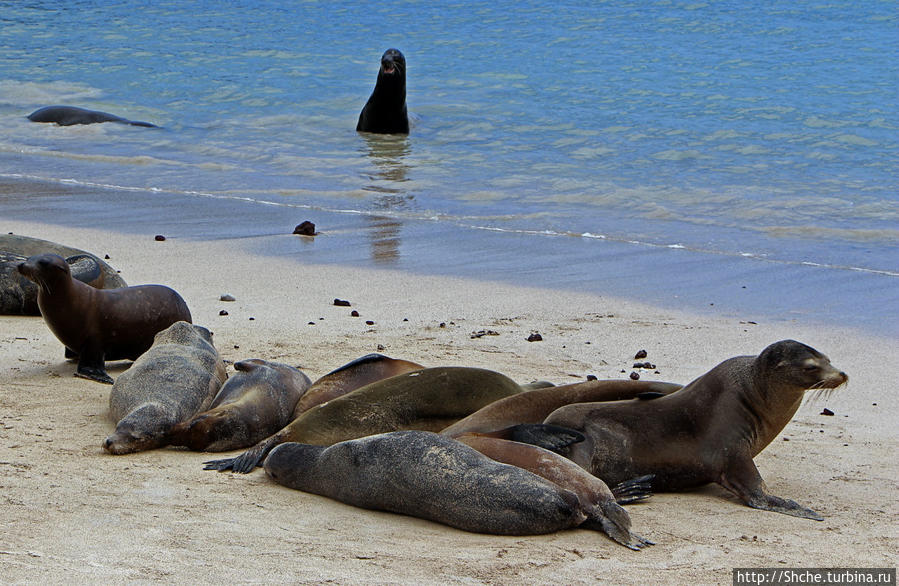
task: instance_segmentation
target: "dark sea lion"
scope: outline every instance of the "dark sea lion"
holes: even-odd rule
[[[34,255],[18,266],[19,272],[39,286],[38,303],[42,316],[50,329],[78,361],[76,375],[110,384],[114,381],[105,371],[105,360],[136,359],[152,345],[155,334],[178,321],[191,321],[191,315],[183,299],[173,289],[160,285],[145,285],[106,290],[99,290],[71,278],[70,267],[63,258],[54,254]]]
[[[651,401],[605,403],[580,403],[561,407],[546,418],[546,423],[571,428],[585,434],[586,440],[566,448],[571,459],[609,484],[640,475],[653,474],[653,491],[687,489],[716,481],[751,507],[817,520],[823,519],[817,513],[793,501],[768,494],[753,458],[777,436],[797,410],[806,389],[833,389],[847,382],[848,376],[832,366],[827,357],[810,347],[791,339],[771,344],[757,356],[741,356],[726,360],[679,391]]]
[[[306,411],[277,433],[235,458],[206,462],[206,469],[225,470],[246,473],[252,471],[273,447],[283,442],[297,442],[306,444],[329,445],[345,440],[396,430],[414,430],[437,431],[493,401],[521,392],[521,387],[506,376],[490,370],[465,367],[435,367],[397,375],[368,385]]]
[[[18,272],[18,265],[31,256],[42,253],[55,253],[65,258],[70,267],[73,278],[97,288],[111,289],[127,286],[116,270],[98,257],[85,251],[44,240],[22,236],[8,234],[0,236],[0,315],[41,315],[37,303],[38,286]]]
[[[365,132],[383,134],[409,134],[409,122],[406,103],[406,62],[402,52],[392,47],[383,54],[375,88],[360,114],[356,129],[359,132]]]
[[[303,372],[289,365],[257,359],[250,359],[234,363],[235,372],[223,385],[208,409],[173,427],[167,438],[169,444],[176,446],[185,446],[195,451],[215,452],[247,448],[281,429],[290,422],[297,402],[310,386],[310,380]]]
[[[79,125],[108,122],[112,122],[143,127],[157,128],[156,125],[146,122],[129,120],[109,113],[76,107],[55,105],[43,107],[30,114],[27,118],[32,122],[49,123],[55,123],[61,126]]]
[[[166,437],[172,427],[207,407],[226,379],[224,363],[213,345],[211,333],[205,328],[181,321],[156,334],[151,348],[140,356],[128,370],[118,377],[110,393],[109,402],[110,417],[118,422],[114,433],[105,439],[104,448],[112,454],[122,454],[152,449],[166,444]]]
[[[298,401],[294,414],[294,418],[311,408],[346,394],[371,383],[403,373],[421,370],[426,367],[419,364],[378,354],[373,353],[354,360],[332,371],[316,380],[305,394]]]
[[[562,406],[573,403],[623,400],[636,398],[645,393],[655,393],[668,394],[683,387],[673,383],[645,381],[628,380],[594,380],[553,387],[535,389],[502,399],[488,405],[440,432],[452,437],[471,432],[484,433],[506,429],[521,424],[530,424],[543,422],[550,413]]]
[[[275,448],[265,461],[265,471],[274,481],[287,487],[329,497],[350,505],[405,514],[442,523],[466,531],[503,535],[521,535],[544,534],[578,526],[590,516],[583,508],[576,494],[521,468],[497,462],[448,437],[421,431],[399,431],[344,441],[328,447],[294,443],[285,443]]]
[[[463,443],[494,460],[522,468],[576,494],[587,519],[579,526],[583,528],[595,528],[601,530],[616,542],[631,549],[638,550],[651,542],[631,532],[631,521],[629,515],[619,504],[617,495],[601,480],[565,457],[539,447],[508,440],[466,434],[455,439]],[[632,491],[627,498],[627,503],[649,497],[651,493],[643,492],[636,495]]]

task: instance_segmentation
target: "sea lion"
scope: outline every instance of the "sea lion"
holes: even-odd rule
[[[53,252],[65,258],[70,267],[73,278],[97,288],[119,288],[127,285],[114,268],[98,257],[85,251],[44,240],[10,234],[0,235],[0,315],[41,315],[37,303],[38,286],[18,272],[18,265],[36,254]]]
[[[604,482],[565,457],[539,447],[518,442],[469,434],[455,438],[491,459],[527,470],[555,484],[576,494],[586,518],[580,527],[600,529],[616,542],[631,549],[638,550],[651,542],[631,532],[631,521],[629,515],[620,505],[619,497]],[[644,490],[635,491],[633,480],[628,485],[629,491],[623,502],[632,502],[647,498],[652,494]],[[648,483],[649,477],[635,479],[638,486]]]
[[[553,387],[535,389],[502,399],[488,405],[441,431],[442,434],[454,437],[470,432],[485,433],[506,429],[521,424],[534,424],[542,422],[552,412],[562,406],[573,403],[626,400],[636,398],[646,393],[668,394],[680,389],[681,385],[671,383],[627,380],[594,380]]]
[[[640,475],[653,474],[653,491],[686,489],[712,482],[719,483],[751,507],[817,520],[823,519],[819,514],[793,501],[768,494],[753,458],[777,436],[795,413],[807,389],[833,389],[847,382],[848,376],[832,366],[828,358],[811,347],[792,340],[784,340],[768,346],[757,356],[740,356],[726,360],[679,391],[651,401],[602,403],[579,403],[561,407],[548,416],[544,422],[577,430],[586,436],[586,441],[568,446],[566,456],[609,484]]]
[[[372,353],[352,361],[340,367],[317,379],[297,403],[293,418],[316,406],[346,394],[371,383],[403,373],[421,370],[426,367],[419,364],[378,354]]]
[[[79,125],[108,122],[112,122],[143,127],[157,128],[156,125],[146,122],[129,120],[109,113],[76,107],[55,105],[43,107],[26,116],[31,122],[54,123],[61,126]]]
[[[375,88],[360,114],[356,128],[357,132],[365,132],[383,134],[409,134],[409,122],[406,103],[406,62],[403,54],[395,48],[390,48],[381,56],[381,62]]]
[[[206,469],[247,473],[253,470],[273,447],[285,441],[319,445],[330,445],[341,441],[389,431],[411,430],[439,431],[455,421],[498,399],[521,392],[521,387],[506,376],[486,369],[463,367],[435,367],[401,374],[370,384],[306,411],[277,433],[234,458],[206,462]]]
[[[105,371],[105,360],[136,359],[152,345],[154,335],[177,321],[191,322],[191,315],[185,302],[177,292],[163,285],[145,285],[106,290],[98,290],[72,278],[69,266],[63,258],[55,254],[39,254],[18,265],[19,272],[39,286],[38,305],[47,325],[78,361],[76,375],[112,385],[113,380]]]
[[[249,359],[233,364],[236,372],[224,383],[208,409],[173,427],[167,438],[169,444],[175,446],[185,446],[195,451],[215,452],[246,448],[271,435],[289,423],[297,402],[310,386],[310,380],[303,372],[289,365],[257,359]]]
[[[112,454],[122,454],[151,449],[165,445],[167,434],[173,426],[207,407],[226,379],[225,366],[212,342],[212,335],[206,328],[179,321],[155,335],[152,347],[138,358],[130,368],[120,376],[113,386],[109,399],[109,412],[112,419],[118,422],[114,433],[105,439],[104,448]]]
[[[438,522],[466,531],[503,535],[528,535],[549,533],[581,525],[592,512],[584,509],[576,494],[524,469],[494,461],[471,448],[448,437],[424,431],[398,431],[344,441],[328,447],[286,442],[272,450],[265,463],[266,474],[276,482],[287,487],[329,497],[344,503],[368,509],[392,511]]]

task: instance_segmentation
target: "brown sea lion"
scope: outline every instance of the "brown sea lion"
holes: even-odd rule
[[[535,389],[502,399],[488,405],[441,431],[442,434],[454,437],[470,432],[481,433],[493,432],[521,424],[530,424],[541,423],[552,412],[562,406],[573,403],[634,399],[645,393],[666,394],[679,390],[683,386],[672,383],[645,381],[628,380],[594,380],[553,387]]]
[[[397,375],[368,385],[306,411],[283,429],[235,458],[206,462],[206,469],[225,470],[246,473],[252,471],[272,448],[280,443],[291,442],[320,445],[330,445],[341,441],[389,431],[414,429],[418,430],[437,431],[493,401],[521,392],[521,387],[506,376],[490,370],[465,367],[435,367]]]
[[[651,401],[606,403],[579,403],[562,407],[550,414],[544,422],[577,430],[587,436],[585,441],[571,445],[566,453],[571,459],[609,484],[640,475],[653,474],[653,491],[685,489],[716,482],[732,492],[750,507],[818,520],[823,519],[819,514],[793,501],[768,494],[753,458],[777,436],[795,413],[807,389],[833,389],[847,382],[848,376],[832,366],[827,357],[810,347],[791,339],[771,344],[757,356],[741,356],[726,360],[679,391]]]
[[[152,345],[154,335],[177,321],[192,321],[188,306],[176,291],[161,285],[146,285],[107,290],[99,290],[71,278],[70,267],[63,258],[55,254],[34,255],[17,267],[20,273],[39,285],[38,304],[45,321],[50,329],[78,361],[76,375],[110,384],[114,381],[105,371],[105,360],[129,359],[134,360]]]
[[[328,447],[294,443],[278,445],[265,460],[265,471],[274,481],[287,487],[329,497],[350,505],[405,514],[442,523],[466,531],[503,535],[528,535],[549,533],[581,525],[594,512],[585,510],[576,494],[524,469],[494,461],[462,443],[438,434],[421,431],[398,431],[344,441]]]
[[[105,439],[104,448],[112,454],[122,454],[152,449],[166,444],[166,437],[173,426],[207,407],[226,379],[225,367],[212,343],[212,336],[208,329],[181,321],[156,334],[152,347],[138,358],[130,368],[120,376],[113,386],[109,399],[109,412],[112,419],[118,422],[114,433]]]
[[[250,359],[234,363],[235,372],[223,385],[208,409],[173,427],[167,438],[169,444],[175,446],[185,446],[195,451],[215,452],[247,448],[276,432],[290,422],[297,402],[310,386],[310,380],[303,372],[289,365],[257,359]]]
[[[346,394],[371,383],[400,374],[424,369],[422,365],[373,353],[354,360],[332,371],[316,380],[298,402],[294,414],[294,418],[311,408]]]
[[[522,468],[550,481],[560,487],[571,491],[577,495],[587,519],[579,527],[600,529],[616,542],[631,549],[638,550],[651,542],[631,532],[631,521],[629,515],[620,505],[618,496],[601,480],[565,457],[540,447],[502,439],[466,434],[455,439],[496,461]],[[624,500],[630,502],[648,497],[651,493],[641,492],[635,495],[632,489]],[[642,478],[638,482],[648,482],[649,478]]]

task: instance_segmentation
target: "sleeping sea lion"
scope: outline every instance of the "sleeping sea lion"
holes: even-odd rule
[[[732,492],[748,506],[816,520],[823,519],[819,514],[793,501],[768,494],[753,460],[781,431],[797,410],[806,389],[833,389],[847,382],[848,376],[832,366],[828,358],[811,347],[792,340],[784,340],[768,346],[757,356],[741,356],[726,360],[679,391],[652,401],[572,404],[559,408],[546,418],[546,423],[574,429],[584,434],[586,440],[566,448],[568,457],[609,484],[640,475],[653,474],[653,491],[687,489],[715,481]]]
[[[383,54],[375,88],[360,114],[356,129],[359,132],[365,132],[383,134],[409,134],[409,123],[406,102],[406,62],[402,52],[392,47]]]
[[[80,125],[107,122],[112,122],[143,127],[157,128],[156,125],[146,122],[129,120],[109,113],[76,107],[55,105],[43,107],[30,114],[27,118],[32,122],[49,123],[55,123],[61,126]]]

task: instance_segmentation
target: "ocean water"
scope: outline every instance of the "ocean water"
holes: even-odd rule
[[[0,3],[0,179],[45,182],[71,187],[125,213],[143,201],[163,224],[181,200],[202,228],[206,217],[219,216],[218,232],[266,233],[273,218],[318,218],[322,233],[354,216],[390,253],[370,256],[401,269],[505,277],[664,301],[674,297],[689,305],[711,305],[705,292],[753,275],[753,302],[735,302],[723,287],[717,301],[763,313],[824,318],[883,329],[883,317],[899,310],[899,14],[893,1],[627,2],[360,3],[254,2],[42,2]],[[390,46],[404,51],[408,66],[407,89],[413,127],[409,137],[364,136],[353,131],[358,114],[374,85],[380,54]],[[88,107],[158,124],[160,130],[110,124],[70,127],[31,123],[24,116],[50,103]],[[321,263],[358,261],[333,241],[312,257]],[[0,217],[28,217],[29,201],[0,197]],[[78,206],[50,207],[34,198],[44,220],[68,221]],[[508,249],[492,262],[483,247]]]

